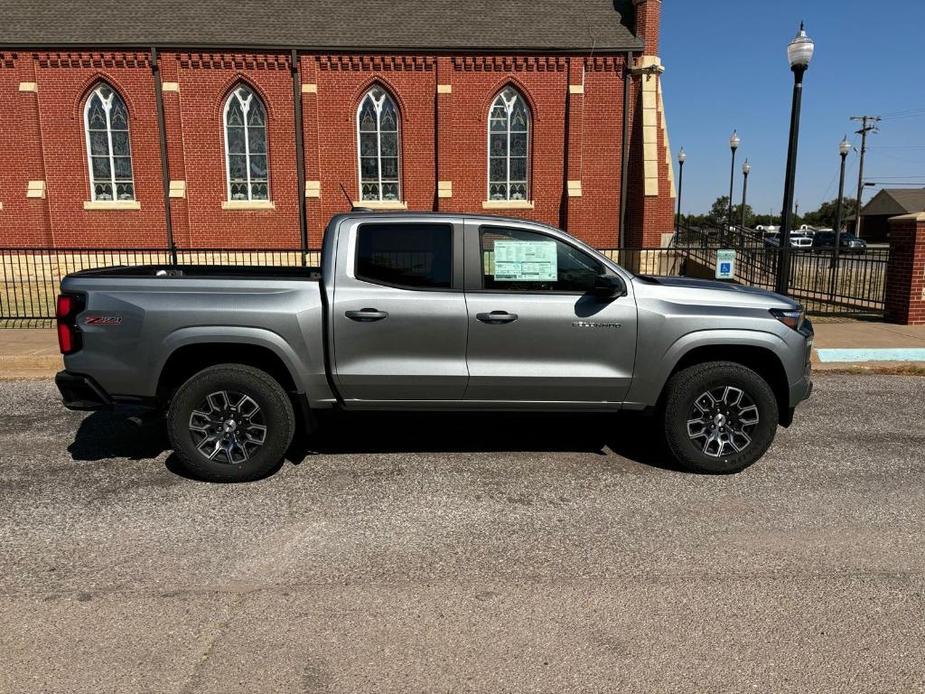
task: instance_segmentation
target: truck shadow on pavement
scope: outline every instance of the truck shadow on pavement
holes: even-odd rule
[[[632,413],[606,414],[486,413],[343,413],[324,419],[318,433],[295,444],[291,453],[297,453],[299,446],[304,448],[303,458],[319,455],[369,453],[534,452],[538,453],[561,452],[584,453],[606,456],[609,450],[621,457],[646,466],[676,471],[681,470],[664,445],[652,418]]]
[[[115,410],[101,410],[93,412],[84,417],[77,430],[74,440],[67,449],[74,461],[98,461],[122,458],[133,460],[145,460],[155,458],[165,451],[171,449],[162,418],[153,417],[143,411],[126,408],[120,408]]]
[[[297,465],[315,456],[383,453],[564,452],[606,456],[611,452],[628,460],[653,468],[681,471],[662,443],[654,419],[631,413],[613,414],[477,413],[341,413],[323,417],[319,431],[311,436],[297,435],[286,456],[290,463]],[[116,459],[151,460],[171,449],[163,419],[128,409],[90,412],[80,423],[73,442],[67,448],[73,460],[90,462]],[[174,475],[187,476],[172,453],[164,464]]]

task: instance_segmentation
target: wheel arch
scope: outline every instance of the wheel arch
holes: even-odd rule
[[[777,401],[780,423],[785,426],[789,426],[792,414],[789,405],[789,385],[786,370],[782,361],[772,348],[766,345],[712,343],[708,344],[697,344],[682,352],[665,378],[659,397],[660,406],[665,396],[665,387],[673,375],[684,369],[697,364],[720,361],[739,364],[754,371],[769,384]]]
[[[288,349],[280,336],[270,332],[268,336],[252,334],[268,332],[261,330],[222,330],[220,335],[194,332],[184,334],[180,332],[170,335],[165,344],[164,357],[155,373],[156,381],[154,389],[158,402],[164,403],[176,389],[191,376],[205,368],[224,363],[239,363],[263,370],[275,378],[286,391],[295,394],[303,393],[294,356],[287,353]]]

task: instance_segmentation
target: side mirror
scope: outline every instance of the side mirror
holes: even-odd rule
[[[626,287],[624,281],[619,276],[613,275],[600,275],[595,278],[592,293],[595,297],[604,300],[614,299],[626,295]]]

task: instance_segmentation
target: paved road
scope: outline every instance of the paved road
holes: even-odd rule
[[[737,477],[708,478],[672,470],[649,445],[641,422],[601,417],[359,417],[344,421],[299,462],[260,484],[211,486],[178,476],[158,428],[99,413],[84,417],[58,408],[52,386],[44,382],[0,383],[0,691],[340,691],[925,691],[925,379],[912,377],[819,377],[816,395],[761,463]]]

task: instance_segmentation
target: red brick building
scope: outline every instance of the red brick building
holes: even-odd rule
[[[11,0],[0,28],[0,189],[0,247],[166,247],[279,248],[318,247],[328,217],[358,204],[374,208],[496,213],[527,217],[565,228],[598,247],[658,246],[673,224],[674,184],[660,87],[659,30],[661,0],[508,0],[504,2],[344,0],[340,3],[281,0],[227,4],[209,0],[193,3],[27,2]]]

